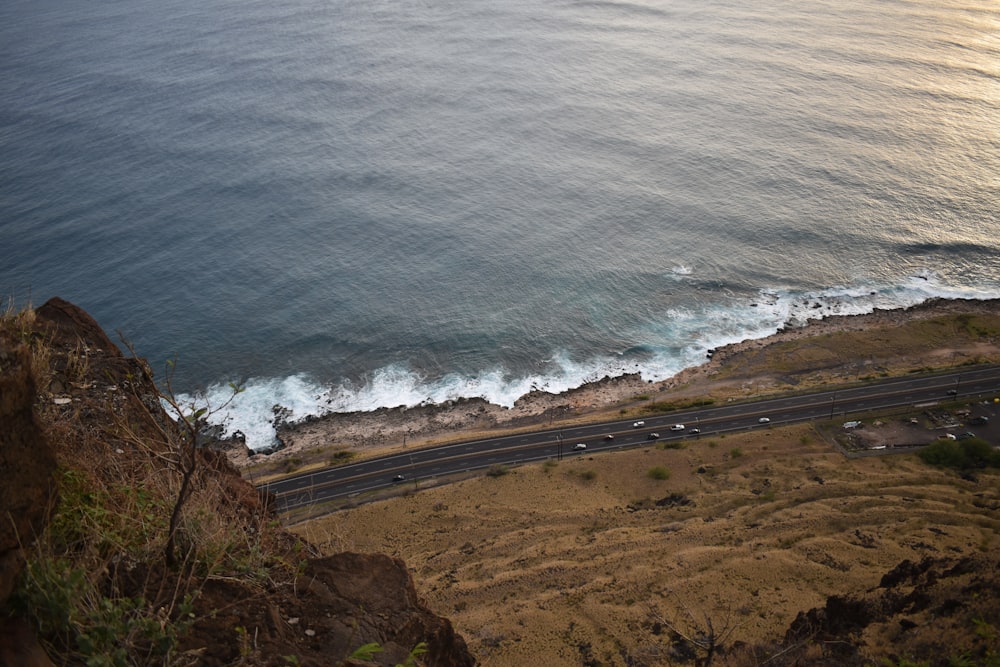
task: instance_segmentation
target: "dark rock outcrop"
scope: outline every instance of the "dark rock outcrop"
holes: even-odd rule
[[[464,639],[455,633],[450,621],[434,614],[419,600],[411,577],[403,561],[380,554],[341,553],[329,557],[310,561],[300,584],[304,597],[311,598],[322,613],[314,620],[317,632],[325,631],[334,637],[347,638],[354,634],[379,642],[384,650],[384,659],[391,664],[403,662],[410,651],[420,642],[427,642],[429,664],[445,667],[464,667],[476,664],[468,652]],[[353,647],[345,645],[341,648],[348,654]]]
[[[958,558],[925,558],[919,562],[903,561],[884,576],[877,588],[863,594],[829,597],[824,606],[799,613],[786,634],[782,659],[777,665],[806,664],[846,667],[874,664],[882,660],[896,665],[900,656],[934,657],[928,665],[948,665],[961,658],[968,664],[988,664],[975,661],[997,655],[1000,645],[995,619],[1000,618],[1000,598],[997,594],[1000,582],[1000,563],[995,554],[982,553]]]
[[[55,456],[36,417],[34,406],[36,393],[31,367],[32,360],[28,347],[7,335],[0,332],[0,609],[6,603],[25,564],[25,551],[43,530],[56,497],[54,480]],[[0,665],[50,665],[30,629],[22,620],[0,617]]]
[[[31,371],[31,356],[26,345],[17,344],[9,338],[0,336],[0,461],[0,567],[0,602],[7,599],[23,561],[22,546],[29,545],[44,527],[48,511],[56,498],[52,476],[55,469],[55,457],[35,416],[34,407],[36,393]]]

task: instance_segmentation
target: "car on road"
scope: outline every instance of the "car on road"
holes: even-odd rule
[[[761,417],[758,419],[758,423],[764,424],[769,423],[770,423],[770,418],[766,417]]]
[[[583,443],[578,443],[572,448],[575,450],[585,450],[587,449],[587,445]]]
[[[671,432],[672,431],[681,431],[685,430],[685,425],[681,424],[676,424],[670,427]]]
[[[652,432],[647,435],[647,439],[651,440],[655,440],[659,438],[659,434],[655,432]]]
[[[606,435],[604,439],[609,441],[614,440],[614,435],[609,434],[607,435]]]
[[[633,428],[640,428],[644,426],[646,422],[642,421],[637,421],[633,423]]]
[[[393,477],[393,483],[399,483],[405,480],[405,479],[404,475],[400,474],[398,474]]]
[[[688,430],[688,433],[693,434],[700,434],[700,429],[698,428],[693,428]]]

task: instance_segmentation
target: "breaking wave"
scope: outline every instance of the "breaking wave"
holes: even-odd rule
[[[390,407],[432,405],[463,398],[479,398],[510,408],[518,399],[535,390],[558,393],[604,378],[636,373],[651,381],[660,381],[706,361],[708,350],[733,343],[773,335],[781,327],[797,326],[834,316],[865,314],[880,309],[897,309],[913,306],[933,298],[986,299],[1000,297],[1000,293],[944,285],[932,271],[922,271],[898,285],[839,287],[813,292],[779,289],[761,290],[756,298],[671,309],[631,336],[639,339],[617,351],[604,351],[581,359],[565,350],[556,350],[549,359],[540,360],[538,372],[515,374],[504,368],[489,368],[472,375],[453,373],[432,377],[418,369],[397,364],[375,369],[359,380],[324,381],[305,372],[281,378],[252,378],[244,383],[244,391],[234,397],[227,381],[212,385],[204,392],[179,396],[182,403],[210,408],[232,402],[211,415],[211,422],[221,426],[228,436],[241,431],[250,449],[261,450],[275,444],[275,408],[294,421],[327,414],[367,411]]]

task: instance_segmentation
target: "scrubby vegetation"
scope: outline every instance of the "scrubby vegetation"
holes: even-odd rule
[[[510,469],[508,466],[501,464],[492,464],[487,470],[486,475],[495,478],[502,477],[506,475],[510,474]]]
[[[180,407],[167,389],[158,388],[150,368],[142,359],[124,356],[88,314],[63,300],[52,300],[38,310],[6,311],[0,315],[0,458],[0,513],[25,514],[27,509],[15,489],[52,500],[34,503],[31,522],[0,530],[2,565],[0,569],[0,664],[11,664],[6,623],[14,624],[36,656],[44,653],[56,664],[95,667],[292,664],[310,666],[345,663],[359,646],[366,647],[380,665],[415,665],[426,661],[470,666],[473,660],[447,620],[433,614],[414,596],[410,575],[399,561],[375,554],[331,554],[322,559],[311,545],[284,529],[270,510],[268,500],[241,477],[203,426],[209,410]],[[345,582],[367,578],[375,582],[349,594],[339,591]],[[24,475],[31,465],[40,468],[35,475]],[[12,551],[24,559],[11,561]]]
[[[715,403],[715,399],[708,397],[698,397],[700,398],[683,399],[664,401],[658,401],[642,406],[641,412],[648,413],[663,413],[694,408],[708,406]]]
[[[996,450],[987,442],[979,438],[972,437],[959,440],[943,438],[935,441],[921,450],[918,455],[927,464],[961,470],[970,470],[991,467],[1000,469],[1000,450]]]
[[[59,664],[115,665],[194,664],[197,657],[184,649],[183,638],[197,618],[195,605],[207,580],[227,576],[258,587],[263,581],[290,580],[299,566],[294,554],[303,544],[276,532],[260,503],[242,504],[219,474],[218,455],[194,449],[201,413],[189,412],[190,421],[174,422],[164,416],[149,369],[139,361],[112,357],[115,366],[100,373],[108,358],[80,342],[66,350],[35,328],[34,310],[7,310],[0,318],[0,332],[10,344],[23,343],[31,349],[33,385],[43,389],[55,385],[73,397],[55,401],[42,392],[36,406],[39,435],[56,454],[55,480],[58,498],[44,532],[31,541],[24,570],[7,604],[8,611],[30,621],[47,653]],[[280,549],[273,539],[285,540]]]
[[[648,470],[647,474],[651,479],[658,480],[667,480],[670,476],[670,470],[665,466],[659,465],[661,466],[654,466]]]

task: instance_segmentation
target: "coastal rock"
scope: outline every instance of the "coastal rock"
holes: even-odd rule
[[[282,420],[276,424],[277,437],[282,445],[281,451],[267,453],[279,459],[284,456],[290,457],[307,450],[333,445],[358,450],[413,446],[432,439],[437,441],[461,438],[472,438],[485,431],[497,428],[543,427],[571,416],[578,411],[606,407],[649,391],[649,384],[636,373],[616,377],[606,376],[596,381],[556,394],[537,389],[517,400],[512,407],[499,406],[480,397],[455,399],[439,404],[428,404],[411,407],[382,408],[367,412],[333,413],[298,422]],[[232,451],[234,463],[239,466],[248,464],[251,459],[238,457]]]

